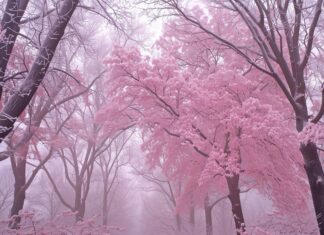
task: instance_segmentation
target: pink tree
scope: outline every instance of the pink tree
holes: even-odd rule
[[[311,67],[309,62],[319,54],[321,48],[316,45],[321,45],[322,12],[323,0],[311,1],[282,1],[258,0],[250,2],[242,1],[199,1],[204,10],[197,14],[197,7],[189,8],[185,1],[175,0],[148,0],[147,2],[153,3],[156,7],[185,20],[190,25],[195,28],[202,34],[208,35],[211,39],[233,53],[239,55],[243,61],[277,84],[277,88],[284,96],[294,113],[295,129],[301,133],[307,125],[313,128],[321,128],[320,121],[324,113],[323,90],[318,85],[312,93],[317,93],[322,101],[316,110],[311,110],[311,102],[307,102],[310,89],[314,83],[309,81],[318,79],[318,68]],[[321,143],[309,138],[306,142],[296,142],[302,155],[307,175],[318,225],[321,233],[324,234],[324,199],[322,179],[324,175],[319,156],[317,145]],[[222,34],[223,29],[233,30],[234,34]],[[232,22],[234,27],[229,28]],[[225,17],[220,20],[219,16]]]
[[[152,166],[161,164],[160,156],[165,156],[162,165],[168,175],[186,171],[201,186],[210,180],[217,179],[217,190],[227,196],[231,203],[237,234],[246,230],[240,199],[239,179],[241,174],[248,183],[247,187],[251,184],[261,192],[271,197],[277,207],[287,212],[294,212],[295,206],[289,205],[289,199],[300,203],[300,208],[306,208],[305,195],[296,193],[303,190],[305,185],[302,175],[294,179],[294,183],[284,185],[283,180],[292,176],[301,170],[298,154],[296,132],[291,128],[290,113],[281,94],[276,93],[275,83],[263,81],[261,72],[249,68],[237,57],[225,50],[207,36],[182,22],[178,22],[182,30],[191,33],[179,35],[179,28],[167,31],[160,41],[157,48],[160,54],[156,59],[144,56],[136,49],[124,50],[118,47],[106,62],[111,70],[107,93],[112,95],[113,104],[101,110],[101,115],[109,114],[111,118],[118,117],[122,126],[129,122],[138,124],[142,129],[146,138],[143,147]],[[282,195],[283,188],[295,193]],[[106,123],[106,129],[111,126]]]

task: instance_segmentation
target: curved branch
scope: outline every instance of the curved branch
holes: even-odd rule
[[[318,123],[321,118],[324,114],[324,87],[322,90],[322,100],[320,109],[318,113],[314,119],[312,120],[310,121],[315,124]]]
[[[308,40],[305,54],[303,59],[300,65],[301,70],[303,70],[306,66],[308,62],[310,54],[311,54],[312,46],[313,46],[314,36],[315,30],[318,24],[319,19],[321,14],[322,9],[321,8],[323,4],[323,0],[318,0],[316,4],[315,13],[315,15],[312,22],[310,27],[309,32]]]

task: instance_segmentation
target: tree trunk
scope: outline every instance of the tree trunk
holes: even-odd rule
[[[24,110],[29,103],[33,96],[36,92],[40,84],[44,78],[50,63],[53,57],[58,44],[64,34],[65,29],[75,9],[79,2],[79,0],[66,0],[62,3],[62,7],[58,13],[58,18],[51,28],[46,38],[40,48],[37,56],[26,78],[21,85],[9,99],[5,105],[0,115],[0,144],[6,136],[10,133],[16,120]]]
[[[181,217],[177,212],[176,216],[176,220],[177,228],[178,232],[181,232],[182,228],[182,224]]]
[[[84,217],[85,210],[84,206],[82,202],[82,184],[80,180],[77,180],[75,190],[75,206],[74,206],[76,213],[75,217],[76,221],[82,221]]]
[[[304,162],[304,167],[307,174],[310,187],[315,211],[320,232],[321,235],[324,235],[324,175],[322,166],[319,157],[316,145],[315,143],[310,142],[306,145],[301,143],[300,150],[303,156]]]
[[[205,218],[206,230],[206,235],[213,235],[213,229],[212,212],[212,208],[209,204],[209,199],[208,194],[205,198],[204,203]]]
[[[26,160],[24,159],[19,159],[17,162],[17,166],[15,167],[14,174],[15,179],[14,192],[14,198],[13,203],[10,214],[10,217],[14,216],[10,222],[9,227],[13,229],[20,229],[20,225],[21,217],[17,215],[19,215],[19,211],[23,209],[25,198],[26,189],[25,191],[26,177],[25,178],[26,169]]]
[[[104,189],[103,200],[103,205],[102,216],[103,222],[102,220],[103,225],[107,225],[108,221],[108,193],[106,192],[107,190],[105,185]]]
[[[84,204],[80,204],[76,209],[75,207],[75,211],[76,213],[75,218],[76,222],[81,221],[83,221],[85,213],[85,206]]]
[[[27,6],[29,0],[17,1],[19,0],[8,0],[4,14],[1,23],[1,31],[4,31],[3,39],[0,40],[0,99],[1,99],[4,82],[4,78],[7,65],[15,43],[18,33],[19,35],[20,29],[19,24]]]
[[[245,232],[245,223],[240,199],[239,180],[239,175],[235,175],[232,177],[226,177],[226,180],[228,185],[229,193],[228,197],[230,201],[232,208],[233,218],[235,223],[236,233],[239,235]]]
[[[191,234],[195,235],[193,234],[195,234],[195,209],[193,204],[190,209],[190,216],[189,221],[191,229]]]
[[[318,153],[316,144],[312,142],[308,142],[307,144],[300,144],[300,150],[302,154],[304,162],[304,167],[307,175],[312,197],[317,220],[319,229],[321,235],[324,235],[324,175],[322,165],[320,161]],[[308,117],[308,113],[305,96],[298,100],[299,105],[301,108],[296,113],[296,128],[299,133],[305,128],[305,124],[309,122]],[[301,93],[305,94],[305,91],[302,90]]]

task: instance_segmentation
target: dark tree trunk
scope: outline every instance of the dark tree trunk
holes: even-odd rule
[[[190,209],[190,216],[189,220],[191,228],[191,234],[195,234],[195,209],[193,205],[192,205]]]
[[[19,25],[22,17],[28,4],[29,0],[17,1],[19,0],[8,0],[4,14],[1,23],[1,30],[4,31],[3,39],[0,42],[0,98],[1,100],[4,82],[4,78],[7,65],[15,43],[17,36],[20,31]]]
[[[77,208],[76,221],[83,221],[85,214],[85,204],[82,203],[78,209]]]
[[[80,0],[66,0],[62,3],[62,7],[58,13],[58,18],[54,24],[51,28],[49,33],[44,41],[32,66],[29,72],[27,77],[20,86],[15,93],[11,96],[0,114],[0,144],[6,136],[10,133],[17,118],[24,110],[29,103],[36,91],[38,87],[44,78],[45,74],[53,57],[57,46],[59,42],[64,34],[65,29],[76,7]]]
[[[82,185],[80,180],[77,180],[75,190],[75,206],[74,206],[76,213],[75,217],[76,221],[82,221],[84,217],[85,209],[85,208],[82,202]]]
[[[312,197],[314,209],[315,211],[319,229],[321,235],[324,235],[324,175],[322,165],[320,161],[318,153],[316,144],[312,142],[308,142],[307,144],[300,144],[300,150],[302,154],[304,162],[304,167],[307,175]],[[296,111],[296,128],[299,133],[305,128],[305,124],[309,122],[308,117],[308,113],[305,96],[303,96],[298,102],[300,109]],[[301,92],[305,93],[303,89]]]
[[[206,235],[213,235],[213,229],[212,212],[212,208],[209,204],[209,199],[208,194],[205,198],[204,203],[205,220],[206,230]]]
[[[240,199],[239,180],[239,175],[235,175],[232,177],[226,177],[226,180],[228,185],[229,193],[228,197],[230,201],[232,209],[233,217],[235,223],[236,233],[239,235],[243,233],[241,232],[245,232],[245,223]]]
[[[103,225],[107,225],[108,223],[108,195],[106,187],[107,189],[106,185],[104,188],[103,201],[102,218],[103,222],[102,220]]]
[[[310,187],[315,211],[320,232],[321,235],[324,235],[324,179],[324,175],[321,163],[319,157],[316,145],[310,141],[307,145],[301,143],[300,150],[304,159],[304,167],[307,174]]]
[[[181,232],[182,228],[182,224],[181,217],[177,212],[176,216],[176,220],[177,228],[178,232]]]
[[[26,177],[25,178],[26,169],[26,160],[24,159],[18,159],[16,167],[15,165],[14,175],[15,179],[14,192],[14,197],[13,204],[11,209],[10,216],[13,217],[9,224],[9,227],[13,229],[19,229],[20,225],[21,217],[17,215],[19,215],[19,211],[23,209],[25,198],[26,189],[25,191]]]

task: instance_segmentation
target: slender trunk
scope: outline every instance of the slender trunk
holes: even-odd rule
[[[82,184],[80,182],[82,181],[77,180],[76,186],[75,189],[75,206],[74,206],[76,213],[75,217],[76,221],[82,221],[84,217],[84,212],[85,212],[83,203],[82,202]]]
[[[213,235],[213,229],[212,212],[212,208],[209,204],[209,199],[208,194],[205,198],[204,203],[205,218],[206,230],[206,235]]]
[[[18,229],[20,228],[20,224],[21,218],[19,215],[19,211],[23,209],[25,198],[26,191],[25,189],[26,179],[25,175],[26,171],[26,160],[24,159],[19,159],[15,168],[14,177],[15,177],[14,194],[14,198],[13,203],[10,214],[10,217],[13,217],[9,224],[9,227],[13,229]]]
[[[102,215],[103,217],[102,216],[103,222],[102,220],[103,225],[107,225],[108,221],[108,193],[106,191],[106,187],[103,188],[105,188],[104,191],[105,189],[103,196],[103,206]]]
[[[195,234],[195,209],[193,204],[190,209],[190,218],[189,222],[191,227],[191,234]]]
[[[310,142],[306,145],[302,144],[300,147],[300,150],[303,156],[304,162],[304,167],[306,171],[308,178],[309,183],[313,201],[315,211],[320,233],[322,235],[324,234],[324,175],[322,166],[319,157],[317,149],[316,144]]]
[[[239,235],[245,232],[245,223],[240,199],[239,180],[239,175],[235,175],[232,177],[226,177],[227,185],[228,183],[229,194],[228,198],[229,198],[232,208],[233,218],[235,223],[236,233]]]
[[[182,224],[181,217],[177,212],[176,216],[176,220],[177,228],[178,232],[181,232],[182,228]]]

